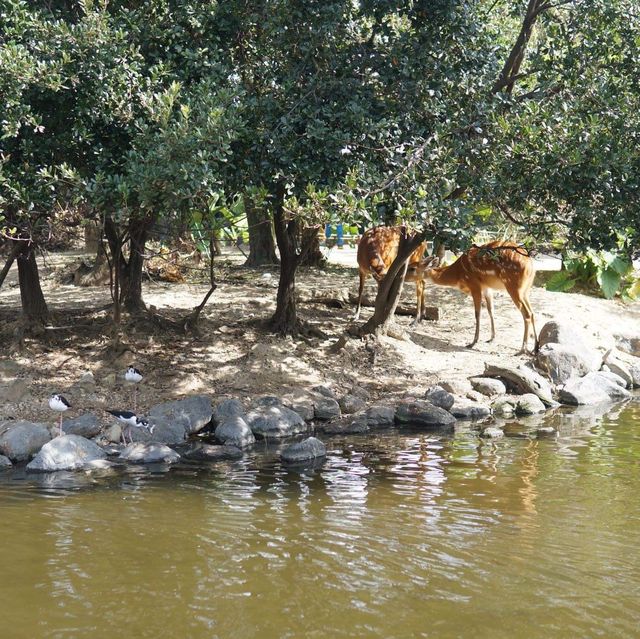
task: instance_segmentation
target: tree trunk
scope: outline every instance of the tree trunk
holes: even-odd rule
[[[305,266],[312,266],[321,267],[326,264],[326,259],[321,250],[320,246],[319,227],[311,227],[303,228],[301,232],[301,245],[308,248],[301,256],[299,264]]]
[[[41,288],[34,246],[29,242],[23,242],[23,247],[17,258],[19,281],[23,315],[26,321],[31,325],[38,325],[42,326],[47,322],[49,314],[46,302]]]
[[[3,268],[0,272],[0,287],[1,287],[7,275],[10,270],[13,263],[20,253],[22,249],[22,242],[18,241],[14,241],[7,259]]]
[[[300,328],[297,316],[295,290],[295,277],[298,259],[296,252],[297,220],[293,219],[287,222],[285,218],[284,205],[285,187],[281,182],[276,188],[274,207],[274,224],[277,243],[280,254],[280,274],[276,310],[270,322],[274,331],[282,336],[289,335],[296,335]]]
[[[255,207],[254,203],[248,196],[245,204],[247,217],[249,237],[249,255],[245,263],[245,266],[253,267],[263,265],[270,265],[277,264],[278,260],[276,255],[271,223],[268,214],[262,209]]]
[[[146,243],[149,229],[151,225],[150,220],[148,218],[138,221],[131,221],[129,230],[130,240],[130,251],[129,260],[124,272],[125,276],[122,282],[122,298],[123,304],[126,310],[132,313],[140,312],[146,308],[142,296],[142,271],[144,263],[144,256]]]
[[[84,228],[85,251],[88,253],[95,254],[100,250],[101,238],[100,228],[97,222],[93,221],[88,221]]]
[[[422,234],[407,235],[406,230],[401,236],[397,255],[384,278],[379,282],[373,316],[361,327],[360,334],[386,334],[394,321],[394,314],[401,294],[409,258],[423,240]]]

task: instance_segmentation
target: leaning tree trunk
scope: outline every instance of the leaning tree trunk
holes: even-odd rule
[[[405,231],[401,236],[397,255],[384,278],[379,283],[373,314],[360,330],[361,335],[369,334],[382,335],[387,334],[394,321],[394,314],[401,294],[409,258],[423,240],[421,233],[410,236]]]
[[[272,231],[271,221],[265,211],[254,206],[254,202],[247,198],[246,203],[246,208],[249,238],[249,255],[244,265],[252,267],[263,265],[272,265],[278,263]]]
[[[33,327],[42,326],[48,321],[49,314],[46,302],[41,287],[35,253],[35,249],[32,243],[24,241],[22,250],[17,256],[19,284],[21,297],[23,316],[27,323]]]
[[[13,263],[20,253],[22,249],[22,242],[18,241],[14,241],[8,256],[2,269],[0,272],[0,288],[9,272]]]

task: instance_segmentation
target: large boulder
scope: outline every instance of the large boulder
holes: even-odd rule
[[[403,403],[396,408],[395,421],[398,423],[437,429],[453,429],[456,419],[451,413],[426,401],[417,400]]]
[[[135,463],[173,463],[179,460],[180,456],[177,452],[165,445],[156,443],[148,443],[136,442],[125,447],[120,454],[118,458]]]
[[[47,426],[43,424],[24,421],[18,421],[16,422],[6,422],[0,425],[0,453],[6,456],[13,461],[24,461],[29,459],[42,448],[43,445],[51,440],[51,435]]]
[[[94,442],[75,434],[69,434],[51,440],[45,444],[27,466],[28,470],[32,471],[47,472],[69,470],[76,470],[85,468],[93,462],[107,458],[107,453]]]
[[[101,425],[97,415],[91,413],[87,413],[72,419],[63,420],[62,427],[63,432],[68,435],[77,435],[89,439],[94,437],[100,433],[101,429]]]
[[[264,403],[257,406],[246,414],[245,420],[248,425],[255,436],[261,437],[267,439],[275,439],[284,438],[307,431],[308,426],[299,414],[279,403]]]
[[[429,388],[425,394],[425,398],[429,403],[448,411],[454,404],[455,400],[454,395],[450,393],[441,386],[437,385]]]
[[[187,420],[181,417],[176,418],[170,415],[154,415],[149,415],[148,420],[153,429],[153,433],[141,428],[131,428],[131,437],[134,442],[153,442],[167,444],[178,444],[186,441],[189,433],[188,429],[189,427]]]
[[[618,383],[600,372],[592,372],[581,378],[574,378],[569,380],[559,391],[558,395],[561,402],[572,405],[586,405],[595,404],[603,402],[614,401],[625,399],[631,396],[630,392]]]
[[[556,384],[561,384],[573,377],[580,377],[599,368],[601,364],[601,358],[590,354],[569,345],[554,343],[548,343],[539,348],[536,358],[537,368],[546,375]]]
[[[527,367],[521,364],[513,366],[485,364],[485,375],[489,377],[497,377],[504,381],[508,389],[518,394],[533,393],[537,395],[545,404],[549,405],[553,404],[552,390],[548,381],[538,373]]]
[[[148,414],[151,424],[155,418],[163,418],[170,422],[183,425],[186,434],[189,435],[200,431],[211,422],[213,411],[210,398],[206,396],[201,395],[184,398],[186,399],[167,402],[153,406],[150,410]]]
[[[255,437],[251,429],[245,420],[240,416],[233,416],[228,417],[217,426],[214,434],[216,439],[223,444],[243,448],[251,445],[255,443]]]
[[[309,437],[304,440],[290,445],[283,449],[280,456],[282,460],[287,463],[298,463],[312,460],[326,456],[326,446],[318,439],[314,437]]]

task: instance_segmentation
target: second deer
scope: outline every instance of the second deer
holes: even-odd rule
[[[493,311],[493,298],[492,290],[506,290],[523,317],[524,323],[524,333],[522,347],[519,353],[526,353],[531,330],[534,338],[534,351],[538,350],[538,342],[534,314],[529,297],[535,274],[535,268],[533,260],[524,248],[512,242],[494,241],[481,246],[475,246],[461,256],[452,264],[448,266],[433,268],[432,265],[421,262],[409,265],[408,275],[430,281],[438,285],[457,288],[473,297],[476,324],[474,338],[466,347],[471,348],[478,342],[482,299],[486,303],[491,325],[491,337],[489,341],[493,341],[496,335]]]
[[[359,271],[359,287],[357,308],[354,319],[359,318],[364,287],[366,279],[371,274],[379,283],[386,274],[397,255],[403,227],[393,227],[379,226],[368,230],[363,234],[358,245],[357,256]],[[424,271],[434,265],[434,257],[429,257],[422,259],[427,247],[425,241],[409,256],[409,267],[405,276],[405,281],[416,281],[417,307],[414,323],[418,322],[424,316]],[[422,265],[419,273],[410,268]]]

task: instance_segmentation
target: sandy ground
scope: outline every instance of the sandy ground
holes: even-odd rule
[[[57,330],[50,331],[47,341],[28,341],[19,352],[12,337],[20,305],[15,269],[0,290],[0,339],[3,346],[0,362],[0,393],[13,384],[19,384],[10,401],[0,402],[0,418],[55,420],[45,403],[51,392],[63,392],[72,403],[77,413],[108,408],[131,408],[131,390],[121,377],[130,362],[146,373],[139,392],[139,413],[157,402],[203,392],[215,399],[233,396],[241,398],[303,390],[322,383],[343,391],[355,383],[368,389],[374,399],[421,395],[428,386],[443,380],[465,384],[468,377],[483,373],[485,363],[516,364],[530,358],[516,355],[523,333],[523,319],[505,292],[495,294],[497,337],[494,343],[485,343],[489,335],[488,317],[484,311],[480,341],[473,351],[464,347],[473,337],[474,321],[471,299],[454,290],[432,286],[427,289],[427,304],[440,308],[440,320],[411,328],[411,317],[398,317],[397,322],[406,332],[406,340],[386,338],[374,349],[362,340],[350,339],[339,353],[332,348],[349,325],[355,308],[335,309],[311,300],[316,295],[343,296],[358,289],[354,249],[331,249],[326,269],[301,269],[298,277],[299,317],[325,332],[327,339],[280,339],[266,332],[261,324],[274,310],[278,276],[277,269],[250,270],[242,268],[243,255],[230,249],[217,263],[218,287],[202,315],[200,336],[165,332],[143,320],[128,323],[122,339],[130,349],[116,358],[107,345],[109,287],[80,288],[59,283],[60,277],[80,255],[76,254],[52,254],[41,266],[43,287]],[[605,349],[613,344],[612,335],[617,332],[640,332],[640,303],[628,304],[569,293],[552,293],[536,286],[531,294],[538,330],[549,320],[569,321],[591,343]],[[208,286],[146,282],[143,293],[145,301],[167,317],[180,318],[200,302]],[[416,298],[412,285],[402,295],[409,304]],[[92,373],[96,382],[77,383],[87,371]],[[541,268],[558,267],[553,259],[540,263]],[[376,285],[370,280],[367,290],[374,295]],[[363,309],[361,320],[367,318],[372,309]]]

